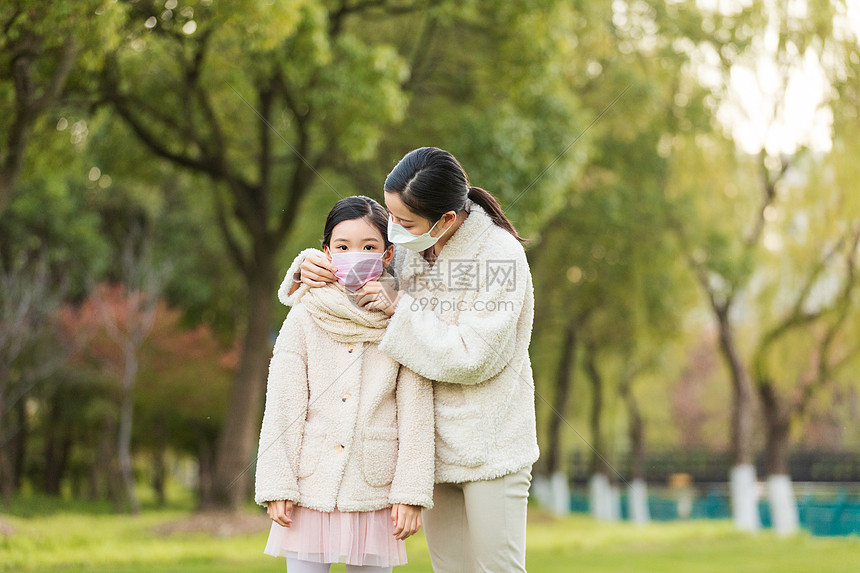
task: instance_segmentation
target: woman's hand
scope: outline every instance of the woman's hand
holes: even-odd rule
[[[321,287],[328,283],[337,281],[335,274],[336,268],[326,256],[314,253],[310,253],[303,259],[300,269],[301,277],[301,281],[311,287]]]
[[[267,512],[270,518],[281,526],[290,527],[292,523],[291,513],[293,508],[293,502],[288,500],[276,500],[274,501],[267,501]]]
[[[389,281],[382,282],[378,281],[368,281],[360,289],[355,292],[357,304],[365,309],[376,309],[381,310],[389,316],[393,314],[400,298],[400,293],[395,290]]]
[[[394,527],[394,536],[399,540],[404,540],[418,531],[422,525],[421,516],[421,507],[417,506],[402,504],[393,504],[391,511],[391,516]]]

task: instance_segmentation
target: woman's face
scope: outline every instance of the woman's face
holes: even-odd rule
[[[394,222],[398,224],[411,233],[415,235],[421,235],[429,231],[437,221],[431,221],[423,217],[416,214],[405,205],[400,198],[400,194],[395,192],[384,191],[384,200],[386,207]],[[430,235],[436,237],[445,232],[452,219],[456,217],[455,211],[450,211],[441,217],[441,223],[434,228]]]
[[[386,250],[384,240],[378,228],[363,217],[362,218],[346,220],[339,223],[333,228],[330,242],[325,251],[330,260],[332,252],[368,252],[383,253],[383,265],[387,266],[393,255],[393,245]]]

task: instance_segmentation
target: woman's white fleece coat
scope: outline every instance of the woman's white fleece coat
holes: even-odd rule
[[[532,465],[540,457],[536,434],[533,376],[528,352],[533,322],[534,294],[531,274],[523,247],[510,233],[496,225],[479,205],[469,201],[469,215],[444,246],[432,268],[420,254],[397,245],[392,265],[398,279],[401,297],[378,348],[395,361],[434,381],[435,441],[435,479],[438,484],[494,479]],[[305,249],[295,258],[278,293],[282,302],[292,305],[294,297],[287,294],[304,257],[317,249]]]
[[[336,509],[345,512],[372,511],[400,503],[432,508],[433,470],[433,392],[431,383],[393,360],[379,349],[378,342],[338,342],[322,329],[303,305],[299,304],[289,312],[277,339],[270,364],[266,400],[257,460],[255,501],[262,506],[269,500],[290,500],[304,507],[327,512]]]

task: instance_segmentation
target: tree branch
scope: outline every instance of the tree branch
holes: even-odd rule
[[[800,291],[791,310],[786,317],[770,330],[764,334],[754,354],[753,362],[757,379],[765,379],[769,378],[767,373],[766,356],[768,349],[778,340],[793,329],[808,325],[816,321],[826,314],[833,311],[840,303],[836,301],[832,307],[824,307],[812,312],[803,312],[803,306],[821,274],[844,244],[845,238],[843,236],[825,256],[820,259],[809,275],[803,287]]]
[[[833,377],[834,373],[860,352],[860,346],[856,346],[844,354],[842,358],[832,363],[828,360],[836,338],[849,317],[849,311],[853,301],[854,290],[857,286],[857,251],[860,244],[860,225],[851,240],[846,259],[846,279],[841,293],[834,305],[833,310],[836,314],[836,319],[827,330],[819,346],[818,361],[818,366],[815,378],[804,387],[800,397],[794,407],[799,414],[803,415],[817,390],[826,385]]]
[[[417,82],[419,77],[418,72],[423,70],[425,64],[428,60],[429,49],[436,31],[438,22],[433,14],[427,14],[424,19],[421,31],[411,52],[409,68],[409,76],[401,85],[401,89],[408,91],[412,89]]]
[[[37,115],[40,114],[58,98],[65,86],[79,51],[76,42],[74,38],[68,38],[65,43],[60,53],[60,59],[42,95],[31,104],[31,112]]]
[[[763,231],[765,222],[765,213],[767,208],[772,205],[776,198],[776,185],[782,178],[789,167],[790,163],[787,159],[781,161],[779,173],[773,178],[765,163],[766,153],[763,148],[759,154],[759,161],[758,163],[763,194],[762,201],[757,213],[757,217],[749,234],[744,240],[746,247],[751,247],[757,243]]]
[[[212,182],[216,208],[216,214],[217,222],[226,246],[234,262],[242,273],[247,277],[250,273],[251,267],[248,256],[242,250],[237,239],[234,236],[230,228],[226,213],[226,207],[218,189],[217,181],[213,179]]]

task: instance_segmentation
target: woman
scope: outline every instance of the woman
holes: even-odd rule
[[[361,307],[381,309],[391,317],[379,349],[397,362],[433,381],[436,431],[436,461],[433,509],[423,511],[423,522],[435,573],[472,571],[510,573],[525,570],[526,509],[532,466],[539,454],[536,437],[533,380],[528,352],[533,318],[533,285],[521,239],[491,193],[470,185],[464,170],[451,154],[437,148],[419,148],[408,153],[385,179],[384,196],[389,215],[388,236],[395,244],[393,266],[400,285],[370,281],[358,293]],[[336,268],[319,251],[299,253],[281,287],[282,301],[291,304],[290,294],[303,282],[313,288],[335,280]]]

